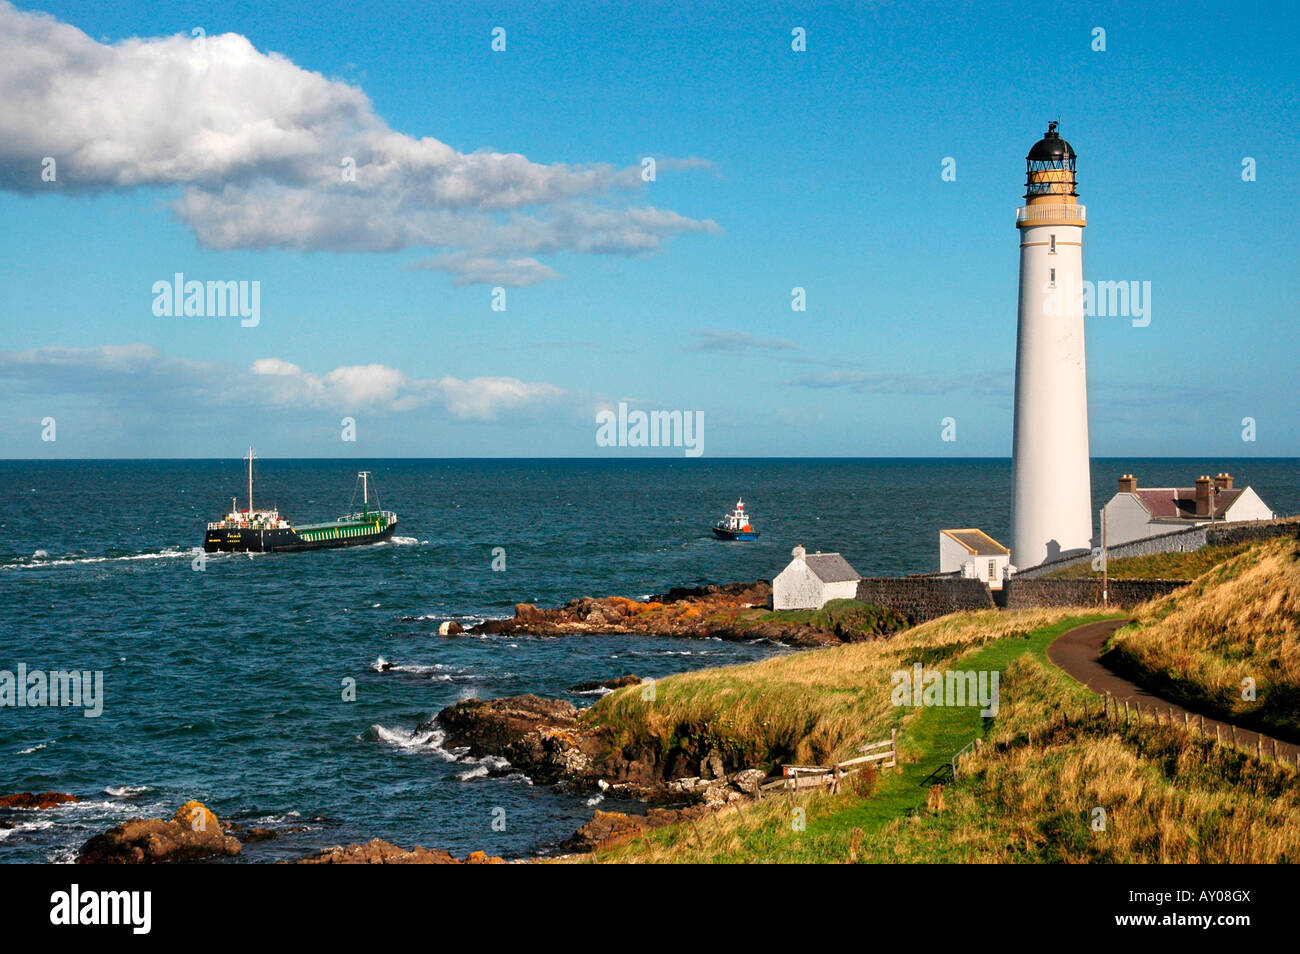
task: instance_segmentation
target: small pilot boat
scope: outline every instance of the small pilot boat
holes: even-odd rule
[[[745,512],[743,500],[738,500],[736,507],[731,513],[725,516],[712,527],[714,534],[720,539],[745,541],[756,539],[760,533],[752,527]]]

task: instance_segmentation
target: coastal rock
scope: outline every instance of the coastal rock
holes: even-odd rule
[[[430,850],[418,845],[410,851],[377,838],[363,844],[353,844],[325,848],[315,854],[299,860],[296,864],[501,864],[505,862],[499,857],[490,857],[481,851],[472,852],[462,861],[441,849]]]
[[[791,646],[807,648],[886,638],[909,625],[905,616],[867,604],[829,614],[784,616],[771,614],[772,589],[768,581],[676,588],[640,601],[618,596],[577,598],[558,608],[542,609],[531,603],[516,603],[514,618],[485,621],[469,631],[476,634],[501,634],[524,633],[540,636],[602,635],[629,634],[749,641],[765,639]]]
[[[704,778],[723,779],[726,775],[725,766],[721,755],[715,747],[705,756],[701,763],[701,774]]]
[[[46,809],[61,804],[79,801],[74,795],[50,791],[41,793],[22,792],[0,797],[0,808],[39,809]]]
[[[804,623],[762,619],[771,600],[771,586],[766,580],[756,582],[674,589],[644,601],[615,596],[599,598],[579,597],[555,609],[542,609],[531,603],[517,603],[514,618],[485,621],[469,631],[476,634],[526,633],[542,636],[560,636],[590,634],[634,634],[750,641],[763,638],[803,647],[834,645],[846,640],[845,633]]]
[[[650,808],[645,815],[597,810],[590,821],[585,824],[569,839],[560,846],[561,850],[568,852],[587,852],[612,848],[624,844],[649,831],[668,825],[701,818],[710,813],[713,809],[702,804],[678,808]]]
[[[639,685],[642,681],[641,677],[634,675],[625,675],[617,678],[580,683],[569,688],[568,692],[579,693],[589,693],[604,689],[611,691],[631,685]]]
[[[731,784],[739,791],[748,795],[757,795],[766,777],[766,773],[757,769],[746,769],[735,773],[730,778]]]
[[[499,757],[533,780],[545,784],[562,783],[580,789],[599,789],[620,797],[632,797],[655,801],[727,801],[743,790],[737,782],[752,787],[765,774],[757,769],[727,766],[724,756],[713,745],[705,748],[687,737],[666,751],[657,743],[615,743],[606,728],[590,729],[579,717],[579,711],[567,701],[527,695],[486,701],[472,699],[453,704],[419,727],[419,731],[439,730],[439,739],[446,748],[466,750],[473,758]]]
[[[433,721],[445,734],[444,744],[451,748],[467,748],[476,759],[491,756],[504,758],[535,780],[548,783],[565,778],[594,782],[595,758],[601,748],[577,728],[577,708],[567,701],[526,695],[488,701],[473,699],[463,701],[441,711]],[[436,726],[426,723],[420,728],[426,730]]]
[[[597,810],[590,821],[585,824],[562,846],[563,850],[574,852],[586,852],[601,848],[609,848],[629,841],[650,829],[648,816],[603,811]]]
[[[224,834],[218,818],[200,802],[190,800],[178,809],[172,819],[132,819],[92,838],[83,845],[76,860],[78,864],[130,864],[175,862],[238,855],[242,847],[237,838]]]
[[[459,635],[464,632],[464,628],[459,622],[453,621],[445,621],[439,625],[438,636],[448,636]]]

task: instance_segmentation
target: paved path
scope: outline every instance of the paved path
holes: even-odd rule
[[[1048,659],[1060,669],[1095,692],[1141,707],[1143,713],[1158,710],[1167,721],[1172,711],[1174,722],[1181,722],[1186,716],[1199,726],[1201,715],[1153,694],[1110,670],[1098,660],[1106,641],[1114,631],[1130,621],[1121,619],[1089,623],[1067,631],[1047,648]],[[1300,745],[1278,740],[1246,728],[1236,727],[1238,745],[1253,750],[1261,738],[1265,755],[1271,757],[1275,741],[1279,759],[1295,763],[1300,756]],[[1205,716],[1204,723],[1206,734],[1213,735],[1217,727],[1226,741],[1232,738],[1233,724]]]

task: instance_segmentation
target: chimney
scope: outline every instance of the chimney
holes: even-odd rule
[[[1210,517],[1211,488],[1214,481],[1208,476],[1201,476],[1196,480],[1195,493],[1195,516],[1200,517]]]
[[[1215,490],[1232,490],[1234,486],[1234,479],[1232,475],[1225,473],[1221,473],[1214,478]]]
[[[1137,479],[1131,474],[1121,475],[1118,481],[1118,489],[1120,493],[1135,493],[1137,490]]]
[[[803,561],[806,556],[806,550],[802,544],[797,544],[792,550],[792,557],[797,561]]]

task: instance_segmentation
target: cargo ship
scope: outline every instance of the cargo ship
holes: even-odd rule
[[[734,511],[726,515],[712,527],[713,533],[720,539],[746,541],[755,539],[759,536],[759,532],[753,528],[744,510],[743,500],[739,500]]]
[[[377,493],[375,506],[368,501],[372,493],[370,471],[358,472],[349,512],[331,522],[295,526],[275,508],[255,510],[253,502],[253,450],[250,446],[248,456],[248,508],[241,510],[233,498],[231,511],[220,520],[208,523],[204,543],[204,552],[277,552],[332,548],[377,543],[391,539],[398,521],[395,512],[380,509]],[[362,497],[362,507],[354,508],[358,486]]]

